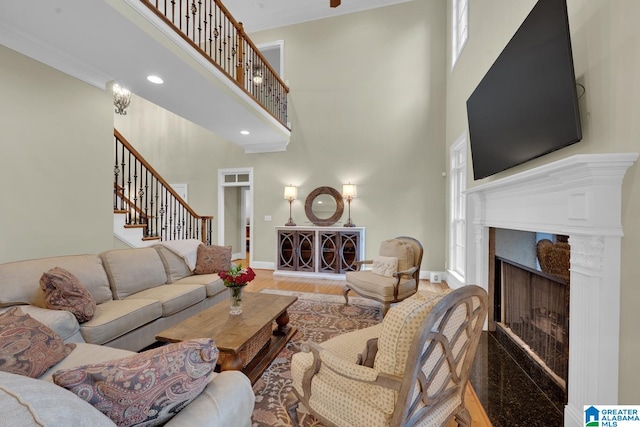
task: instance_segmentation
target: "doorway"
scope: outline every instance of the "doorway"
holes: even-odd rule
[[[253,262],[253,214],[253,168],[237,168],[232,169],[219,169],[218,177],[218,245],[232,246],[232,260],[243,260],[249,267]]]

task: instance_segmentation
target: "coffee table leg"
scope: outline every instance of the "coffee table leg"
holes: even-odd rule
[[[219,366],[221,371],[236,370],[242,370],[244,366],[242,358],[236,353],[232,354],[226,353],[223,363]]]
[[[288,325],[290,318],[289,320],[289,315],[287,311],[286,310],[276,319],[276,323],[278,326],[276,330],[275,330],[273,334],[277,336],[285,336],[287,333],[290,327]]]

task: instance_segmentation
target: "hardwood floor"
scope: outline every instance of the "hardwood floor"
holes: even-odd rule
[[[259,292],[264,289],[273,289],[336,295],[341,295],[344,288],[345,281],[341,280],[301,278],[297,278],[273,276],[272,271],[255,269],[256,278],[246,286],[246,290],[252,292]],[[491,427],[491,423],[488,418],[476,394],[471,387],[467,387],[465,398],[466,405],[472,419],[471,427]],[[422,285],[436,290],[446,288],[447,284],[432,284],[427,281],[421,281]],[[249,264],[246,260],[234,260],[235,263],[245,266]],[[451,421],[446,427],[457,427],[457,422]]]

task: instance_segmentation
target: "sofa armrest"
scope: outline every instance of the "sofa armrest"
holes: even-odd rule
[[[18,305],[21,311],[47,326],[60,336],[66,343],[73,342],[84,342],[80,330],[80,325],[77,319],[71,312],[63,310],[55,310],[39,307],[32,305]],[[0,313],[6,311],[16,306],[0,308]]]
[[[211,381],[198,397],[169,421],[165,426],[172,427],[178,427],[195,425],[200,426],[225,426],[250,427],[255,398],[249,379],[241,371],[224,371],[219,374],[215,374]]]

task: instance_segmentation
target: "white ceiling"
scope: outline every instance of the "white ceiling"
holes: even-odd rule
[[[223,3],[236,20],[243,23],[245,31],[249,33],[261,30],[314,20],[376,8],[406,2],[412,0],[342,0],[340,6],[336,8],[331,8],[328,0],[223,0]]]

